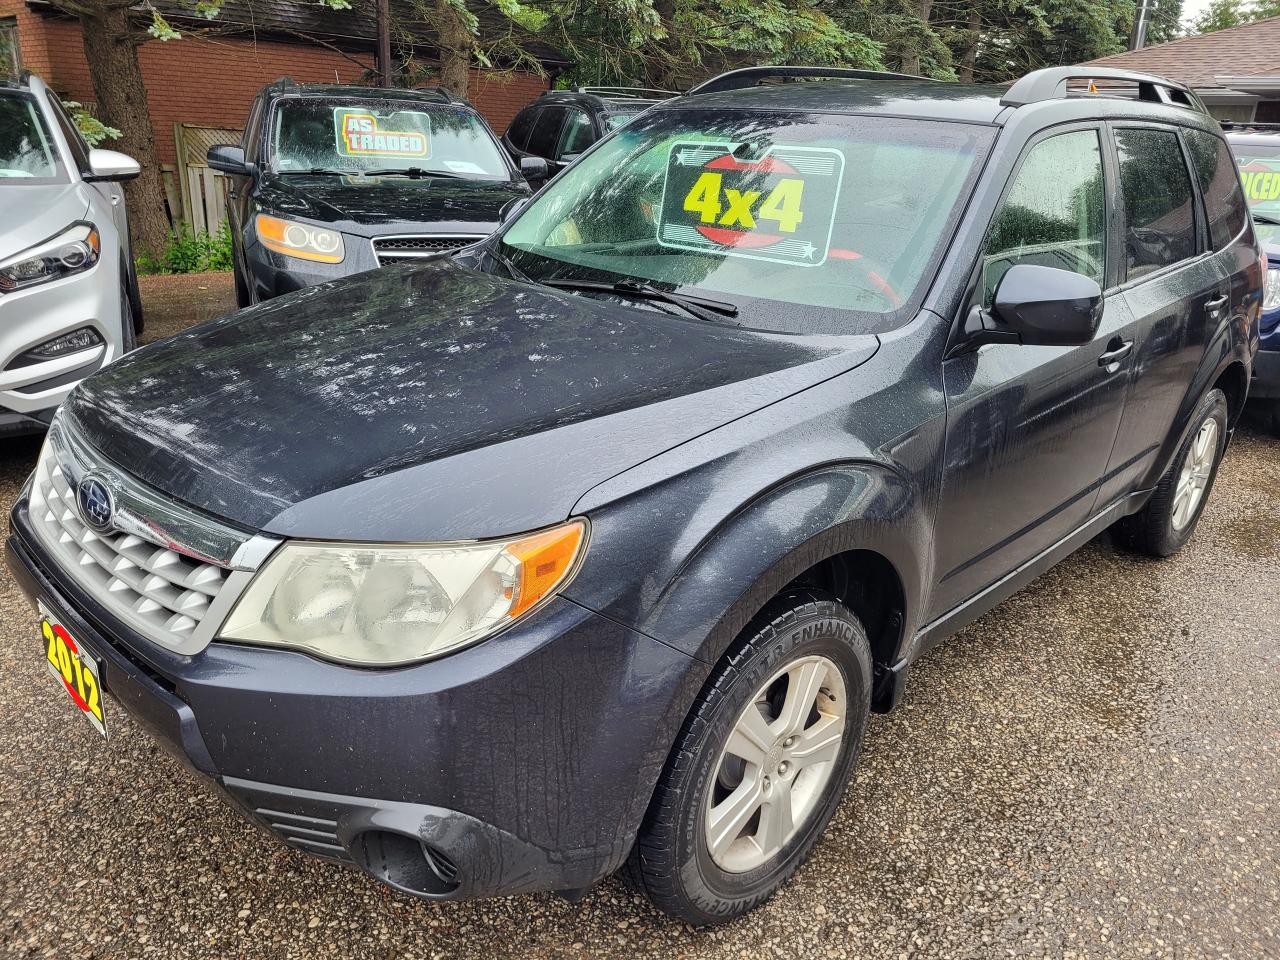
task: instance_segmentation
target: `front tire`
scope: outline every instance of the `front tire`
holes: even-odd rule
[[[1192,418],[1194,425],[1150,499],[1141,511],[1118,521],[1114,528],[1115,540],[1126,549],[1158,557],[1166,557],[1180,549],[1193,535],[1212,488],[1228,436],[1228,407],[1225,392],[1214,387],[1203,397]]]
[[[768,899],[808,856],[838,806],[860,746],[870,708],[872,664],[867,634],[855,616],[835,599],[815,589],[793,590],[772,602],[744,633],[745,640],[716,667],[675,743],[624,871],[628,881],[668,914],[698,926],[725,922],[746,913]]]

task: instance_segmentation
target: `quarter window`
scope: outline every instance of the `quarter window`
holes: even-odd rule
[[[1125,249],[1129,280],[1140,277],[1195,255],[1197,248],[1192,186],[1184,157],[1176,134],[1170,131],[1143,129],[1124,129],[1115,133],[1125,214]]]
[[[995,289],[1007,270],[1015,264],[1028,263],[1072,271],[1092,278],[1103,285],[1106,259],[1105,197],[1102,160],[1098,134],[1092,129],[1056,135],[1034,146],[1026,157],[993,222],[987,246],[983,278],[984,303],[990,306]]]
[[[1214,249],[1222,249],[1244,229],[1247,215],[1247,205],[1240,186],[1235,163],[1225,142],[1213,135],[1199,130],[1186,130],[1185,134],[1206,210]]]
[[[570,111],[561,133],[555,156],[556,160],[571,158],[585,151],[593,142],[593,134],[591,118],[585,111],[574,109]]]

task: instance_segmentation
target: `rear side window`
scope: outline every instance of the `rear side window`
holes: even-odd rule
[[[1106,240],[1105,197],[1102,160],[1098,133],[1092,129],[1057,135],[1035,145],[1027,154],[993,222],[983,269],[984,304],[990,306],[995,290],[1008,268],[1024,262],[1082,273],[1105,286]]]
[[[517,149],[524,149],[538,112],[538,108],[527,108],[518,114],[509,127],[506,134],[509,143]]]
[[[1137,278],[1194,256],[1197,250],[1193,195],[1189,172],[1176,134],[1171,131],[1144,129],[1121,129],[1115,135],[1125,216],[1125,249],[1129,280]]]
[[[1215,249],[1221,249],[1231,242],[1243,229],[1246,223],[1247,209],[1232,156],[1225,142],[1209,133],[1196,130],[1186,130],[1185,136],[1204,201],[1213,245]]]
[[[529,153],[549,159],[553,158],[558,141],[560,131],[568,111],[563,107],[545,107],[540,113],[531,133],[525,150]]]

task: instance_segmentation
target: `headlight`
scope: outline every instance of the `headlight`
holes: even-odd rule
[[[255,223],[257,234],[261,243],[273,251],[304,260],[328,263],[340,263],[344,258],[345,254],[342,236],[339,232],[322,227],[258,213]]]
[[[1280,266],[1266,270],[1264,282],[1263,301],[1263,309],[1267,311],[1280,307]]]
[[[220,638],[300,649],[334,661],[369,666],[390,666],[424,660],[460,649],[505,628],[553,594],[576,569],[586,541],[586,521],[577,520],[515,540],[431,545],[370,545],[295,541],[284,544],[259,572],[224,623]]]
[[[74,224],[58,235],[0,262],[0,292],[13,291],[91,269],[99,260],[101,244],[99,233],[92,224],[82,222]]]

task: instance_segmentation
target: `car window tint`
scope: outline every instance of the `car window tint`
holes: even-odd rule
[[[1192,187],[1185,160],[1176,134],[1170,131],[1143,129],[1123,129],[1115,133],[1125,214],[1125,249],[1129,280],[1142,276],[1195,255],[1197,246]]]
[[[254,100],[241,137],[241,145],[248,160],[252,162],[257,162],[257,152],[261,139],[262,120],[265,98],[259,97]]]
[[[1212,242],[1215,249],[1221,249],[1237,236],[1245,226],[1247,214],[1246,202],[1241,189],[1235,163],[1225,142],[1209,133],[1196,130],[1186,130],[1185,135],[1206,208]]]
[[[51,95],[48,99],[57,122],[68,144],[73,159],[82,175],[87,176],[91,173],[88,158],[89,148],[79,131],[65,111],[57,97]]]
[[[586,150],[594,140],[591,119],[585,111],[578,109],[571,109],[563,126],[554,159],[559,160],[579,154]]]
[[[65,180],[60,158],[35,100],[26,96],[10,96],[0,93],[0,188],[12,184],[47,184]]]
[[[565,107],[546,107],[541,111],[531,132],[528,143],[524,149],[529,153],[549,159],[553,159],[560,131],[568,112]]]
[[[1106,258],[1105,198],[1100,142],[1096,131],[1086,130],[1057,135],[1036,145],[1028,152],[993,222],[988,241],[983,274],[984,304],[990,305],[996,286],[1010,267],[1018,263],[1029,263],[1072,271],[1088,276],[1103,284]]]
[[[520,112],[513,121],[507,131],[506,136],[510,144],[517,149],[523,150],[526,145],[530,131],[539,112],[538,108],[530,107]]]

